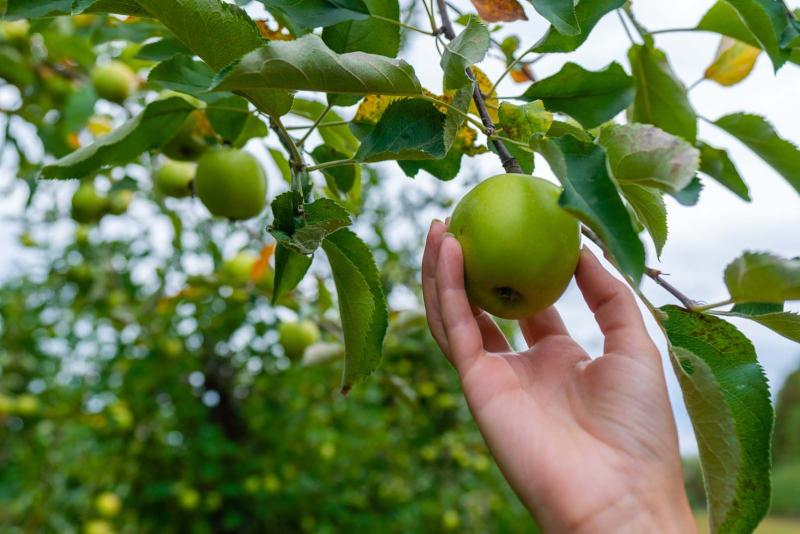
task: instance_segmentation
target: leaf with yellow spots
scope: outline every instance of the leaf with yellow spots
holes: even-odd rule
[[[482,19],[487,22],[511,22],[519,20],[528,20],[528,19],[521,4],[516,0],[472,0],[473,5]]]
[[[467,155],[472,156],[487,152],[486,146],[476,144],[478,137],[477,131],[474,128],[464,125],[459,130],[454,141],[453,148]]]
[[[478,83],[478,86],[483,94],[485,103],[490,117],[495,122],[499,121],[498,114],[498,101],[496,91],[492,91],[492,94],[487,94],[492,90],[493,84],[486,74],[475,66],[474,65],[471,69]],[[474,102],[474,101],[470,103],[469,110],[470,113],[479,114]]]
[[[715,81],[724,86],[730,86],[738,83],[748,76],[754,66],[761,49],[729,37],[722,37],[715,60],[705,71],[705,78]]]

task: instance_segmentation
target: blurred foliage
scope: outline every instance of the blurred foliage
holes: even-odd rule
[[[800,368],[788,376],[778,396],[776,404],[776,421],[773,439],[773,459],[776,464],[800,460]]]

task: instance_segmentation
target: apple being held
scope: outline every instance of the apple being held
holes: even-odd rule
[[[454,210],[448,230],[457,238],[463,250],[466,290],[471,303],[496,316],[508,319],[519,319],[542,311],[554,303],[565,290],[576,269],[580,252],[580,234],[578,220],[558,205],[559,187],[543,179],[521,174],[503,174],[485,180],[467,193]]]
[[[122,103],[135,92],[139,82],[137,75],[130,67],[121,61],[114,60],[95,67],[91,73],[91,79],[97,93],[102,98],[117,103]]]
[[[212,214],[234,220],[241,220],[254,217],[261,213],[266,204],[267,184],[266,175],[257,159],[245,151],[229,148],[221,148],[206,152],[199,160],[194,183],[196,194]]]

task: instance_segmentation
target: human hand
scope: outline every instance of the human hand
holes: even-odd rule
[[[575,279],[605,338],[604,355],[593,360],[569,335],[555,307],[518,322],[529,349],[515,353],[489,314],[470,306],[464,287],[463,259],[459,243],[439,220],[433,222],[428,236],[422,266],[422,278],[428,324],[435,339],[458,372],[470,410],[504,476],[540,524],[547,532],[640,532],[647,527],[660,532],[694,532],[695,527],[684,489],[676,429],[669,401],[659,352],[648,334],[631,289],[607,272],[589,249],[583,249]]]

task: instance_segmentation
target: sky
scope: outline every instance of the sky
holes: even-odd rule
[[[649,245],[648,264],[667,273],[671,282],[696,301],[715,302],[727,297],[722,275],[726,265],[746,250],[767,251],[788,257],[800,256],[800,196],[784,179],[733,138],[702,121],[699,125],[699,137],[719,147],[728,149],[751,192],[753,202],[748,204],[711,180],[704,180],[705,186],[698,205],[688,209],[667,198],[669,214],[669,239],[659,262]],[[784,138],[800,144],[800,67],[789,64],[775,74],[767,58],[762,53],[751,76],[730,89],[706,80],[690,92],[690,99],[697,112],[712,120],[731,112],[744,111],[766,116]],[[626,54],[631,43],[614,13],[602,19],[584,45],[574,54],[549,56],[536,64],[534,71],[538,79],[556,73],[567,60],[596,71],[617,60],[630,72]],[[681,33],[656,35],[656,45],[666,51],[677,74],[688,86],[699,79],[713,59],[720,37],[710,33]],[[800,346],[746,320],[733,321],[753,341],[774,395],[787,374],[800,365]],[[25,253],[17,244],[19,228],[3,219],[4,215],[18,212],[23,190],[6,188],[14,182],[10,171],[0,162],[0,248],[0,281],[15,272],[24,261]],[[638,0],[633,7],[640,21],[650,30],[692,27],[714,2],[710,0],[676,0],[665,2]],[[572,334],[592,354],[599,354],[603,339],[573,282],[559,302],[559,308]],[[441,89],[441,72],[431,37],[412,33],[402,56],[413,65],[424,86],[434,91]],[[648,327],[661,349],[683,453],[692,455],[697,449],[692,429],[667,359],[662,333],[645,311]],[[503,172],[498,159],[490,154],[466,161],[459,177],[446,185],[446,192],[458,198],[470,178]],[[434,178],[422,172],[413,180],[406,178],[393,162],[379,165],[392,178],[386,181],[387,195],[400,189],[430,191],[439,186]],[[526,48],[546,32],[547,23],[536,14],[529,2],[522,1],[530,20],[509,24],[498,36],[508,33],[518,34]],[[641,289],[656,305],[675,303],[674,298],[646,279]],[[47,184],[57,202],[67,202],[74,184]],[[499,86],[499,95],[520,94],[525,88],[507,79]],[[479,66],[494,80],[505,67],[497,61],[487,61]],[[537,156],[535,174],[555,181],[545,162]],[[419,216],[445,218],[448,212],[432,210]],[[283,187],[274,168],[271,173],[274,190]],[[0,108],[12,96],[6,91],[0,90]],[[469,0],[458,0],[453,3],[468,11]],[[398,242],[411,237],[400,231],[394,237]],[[800,302],[787,305],[788,310],[800,311]],[[426,20],[419,16],[413,23],[424,27]],[[788,1],[790,8],[800,7],[800,1]],[[65,238],[72,229],[62,228]],[[263,157],[263,150],[254,151]]]

